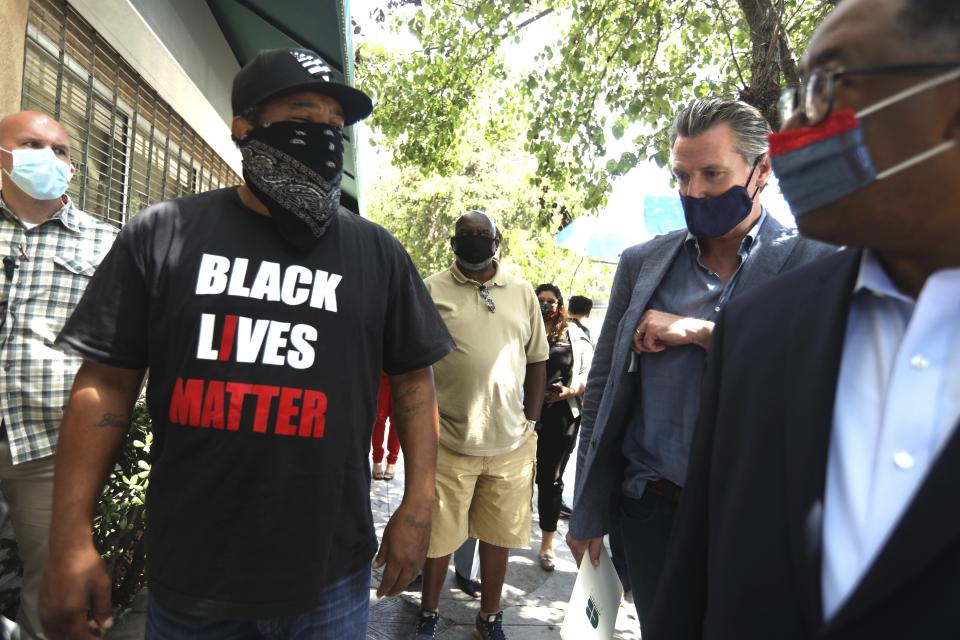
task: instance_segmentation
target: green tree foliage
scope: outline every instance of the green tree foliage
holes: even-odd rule
[[[110,475],[96,507],[93,523],[93,536],[95,545],[106,563],[112,579],[111,599],[115,614],[121,616],[129,612],[136,596],[146,584],[145,561],[145,497],[150,469],[149,458],[152,436],[149,415],[144,398],[140,398],[135,406],[133,420],[118,461]],[[4,585],[0,592],[0,613],[15,619],[20,601],[20,581],[11,579],[10,575],[20,575],[22,567],[12,527],[7,527],[0,538],[0,576],[4,576]]]
[[[458,171],[457,153],[466,129],[476,125],[474,105],[491,86],[501,92],[487,122],[498,138],[505,135],[502,125],[508,119],[523,123],[522,138],[537,162],[532,184],[560,192],[574,186],[583,210],[603,205],[613,180],[649,157],[665,164],[668,154],[665,134],[671,115],[690,99],[707,95],[738,97],[758,107],[778,126],[777,100],[781,84],[798,80],[798,53],[834,3],[821,0],[487,0],[390,0],[380,15],[396,32],[408,32],[420,46],[414,51],[390,52],[363,44],[358,52],[358,82],[375,96],[377,105],[372,121],[398,165],[422,169],[427,174],[452,175]],[[553,21],[552,35],[534,48],[539,52],[518,71],[513,59],[532,26],[547,19]],[[609,158],[610,139],[631,136],[629,150]],[[538,220],[544,226],[551,224],[551,210],[540,210]]]
[[[482,210],[493,217],[502,233],[501,258],[505,267],[534,285],[554,281],[566,295],[579,294],[605,301],[613,273],[611,265],[582,260],[582,256],[557,246],[550,231],[536,223],[541,211],[549,212],[549,228],[558,229],[581,210],[567,208],[567,203],[576,201],[576,192],[570,189],[546,192],[530,185],[536,166],[534,158],[523,150],[518,138],[508,135],[502,141],[491,140],[484,129],[474,125],[463,128],[462,139],[450,155],[451,175],[427,174],[417,167],[387,168],[370,183],[371,187],[365,194],[365,212],[389,230],[405,246],[423,277],[450,267],[454,259],[449,240],[457,218],[469,209]],[[471,123],[483,121],[479,113],[473,113]],[[491,99],[483,99],[480,104],[491,104]]]
[[[96,547],[106,562],[112,578],[112,602],[116,611],[123,613],[129,610],[135,597],[145,585],[145,502],[150,470],[149,455],[153,437],[149,413],[145,401],[142,397],[136,404],[131,425],[118,461],[110,475],[96,508],[93,523],[93,536]]]

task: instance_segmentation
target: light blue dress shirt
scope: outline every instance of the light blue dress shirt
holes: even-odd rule
[[[822,599],[824,619],[829,620],[853,592],[890,536],[960,419],[960,269],[941,270],[929,276],[916,302],[896,289],[875,254],[864,251],[850,309],[837,389],[828,459],[823,525]]]

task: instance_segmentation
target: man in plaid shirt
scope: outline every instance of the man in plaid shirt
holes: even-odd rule
[[[37,598],[43,569],[47,559],[47,541],[52,509],[54,454],[60,420],[81,358],[65,354],[53,342],[81,297],[93,273],[115,238],[117,230],[74,207],[65,190],[74,169],[70,164],[68,134],[60,124],[43,113],[21,112],[0,119],[0,164],[3,178],[0,193],[0,255],[4,272],[0,279],[0,486],[8,502],[24,568],[19,623],[27,638],[44,638],[37,613]]]

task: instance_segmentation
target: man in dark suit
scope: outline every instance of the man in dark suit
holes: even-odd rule
[[[586,549],[597,563],[603,535],[621,525],[628,573],[642,627],[646,626],[684,478],[700,396],[700,384],[715,319],[726,302],[788,270],[836,249],[799,237],[795,230],[785,228],[762,208],[758,194],[771,174],[767,153],[769,126],[758,110],[742,102],[708,99],[695,101],[678,113],[671,131],[672,160],[688,227],[627,249],[621,257],[587,385],[578,455],[575,501],[567,541],[579,561]]]
[[[647,635],[654,640],[960,638],[960,434],[960,150],[960,4],[954,0],[844,0],[811,39],[804,63],[804,80],[784,132],[771,137],[773,165],[803,235],[851,247],[740,298],[725,309],[713,337],[701,410],[682,504]]]

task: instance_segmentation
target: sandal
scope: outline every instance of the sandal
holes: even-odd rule
[[[372,471],[372,478],[375,480],[384,480],[385,477],[383,471],[382,467],[380,463],[374,463]]]
[[[394,478],[395,472],[395,465],[391,464],[387,464],[386,471],[382,475],[382,479],[385,481],[390,481]]]
[[[463,576],[458,572],[455,571],[455,580],[456,584],[464,593],[473,598],[481,598],[481,585],[480,581]]]
[[[554,559],[552,556],[545,554],[540,554],[539,559],[539,564],[542,570],[546,572],[552,572],[555,570]]]

